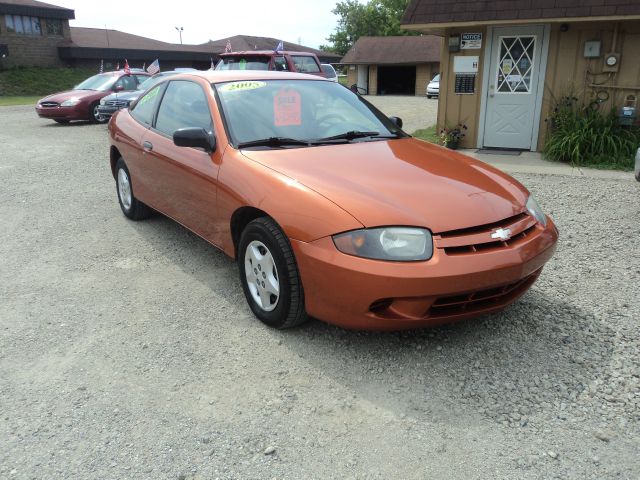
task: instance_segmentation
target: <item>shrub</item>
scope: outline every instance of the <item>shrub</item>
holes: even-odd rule
[[[619,125],[615,108],[607,113],[601,112],[592,106],[579,105],[577,97],[569,96],[561,99],[555,107],[551,116],[548,120],[550,131],[543,150],[545,157],[551,160],[570,163],[575,166],[584,166],[629,169],[633,168],[633,161],[636,150],[640,145],[640,131],[635,127],[623,127]]]

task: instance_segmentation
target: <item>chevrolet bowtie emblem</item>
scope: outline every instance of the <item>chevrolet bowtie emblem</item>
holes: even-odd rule
[[[500,228],[499,228],[491,234],[491,238],[494,239],[498,239],[504,241],[505,241],[511,238],[511,230],[507,228],[506,229]]]

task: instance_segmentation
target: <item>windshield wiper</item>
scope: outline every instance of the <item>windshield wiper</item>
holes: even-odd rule
[[[359,138],[379,136],[381,132],[373,131],[359,131],[353,130],[340,134],[328,137],[318,139],[313,141],[314,143],[318,142],[322,142],[336,140],[351,140]]]
[[[309,146],[310,142],[302,140],[284,137],[270,137],[268,138],[261,139],[250,141],[242,142],[238,144],[238,148],[244,148],[258,146],[283,147],[282,146],[294,145]]]

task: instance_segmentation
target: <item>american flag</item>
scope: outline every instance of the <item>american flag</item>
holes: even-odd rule
[[[284,50],[283,41],[280,41],[276,47],[275,50],[277,52],[282,51]]]
[[[131,73],[131,72],[127,59],[125,59],[124,68],[123,70],[126,75],[130,75]]]
[[[152,75],[156,74],[160,71],[159,60],[160,59],[156,59],[147,67],[146,71]]]
[[[118,62],[116,66],[116,71],[119,71],[120,69],[120,63]]]
[[[229,53],[233,51],[232,50],[231,44],[229,39],[228,38],[225,49],[225,53]]]
[[[213,70],[215,69],[215,66],[213,58],[211,56],[211,64],[210,69]]]
[[[104,62],[102,58],[100,65],[99,72],[101,75],[104,71]]]

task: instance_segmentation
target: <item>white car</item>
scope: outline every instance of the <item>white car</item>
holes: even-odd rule
[[[338,77],[336,72],[332,65],[328,64],[321,64],[322,71],[323,71],[328,79],[334,82],[338,82]]]
[[[638,148],[635,158],[635,165],[634,172],[636,180],[640,182],[640,148]]]
[[[426,91],[426,95],[429,99],[434,97],[438,97],[439,95],[439,90],[440,74],[437,74],[429,83],[427,86]]]

